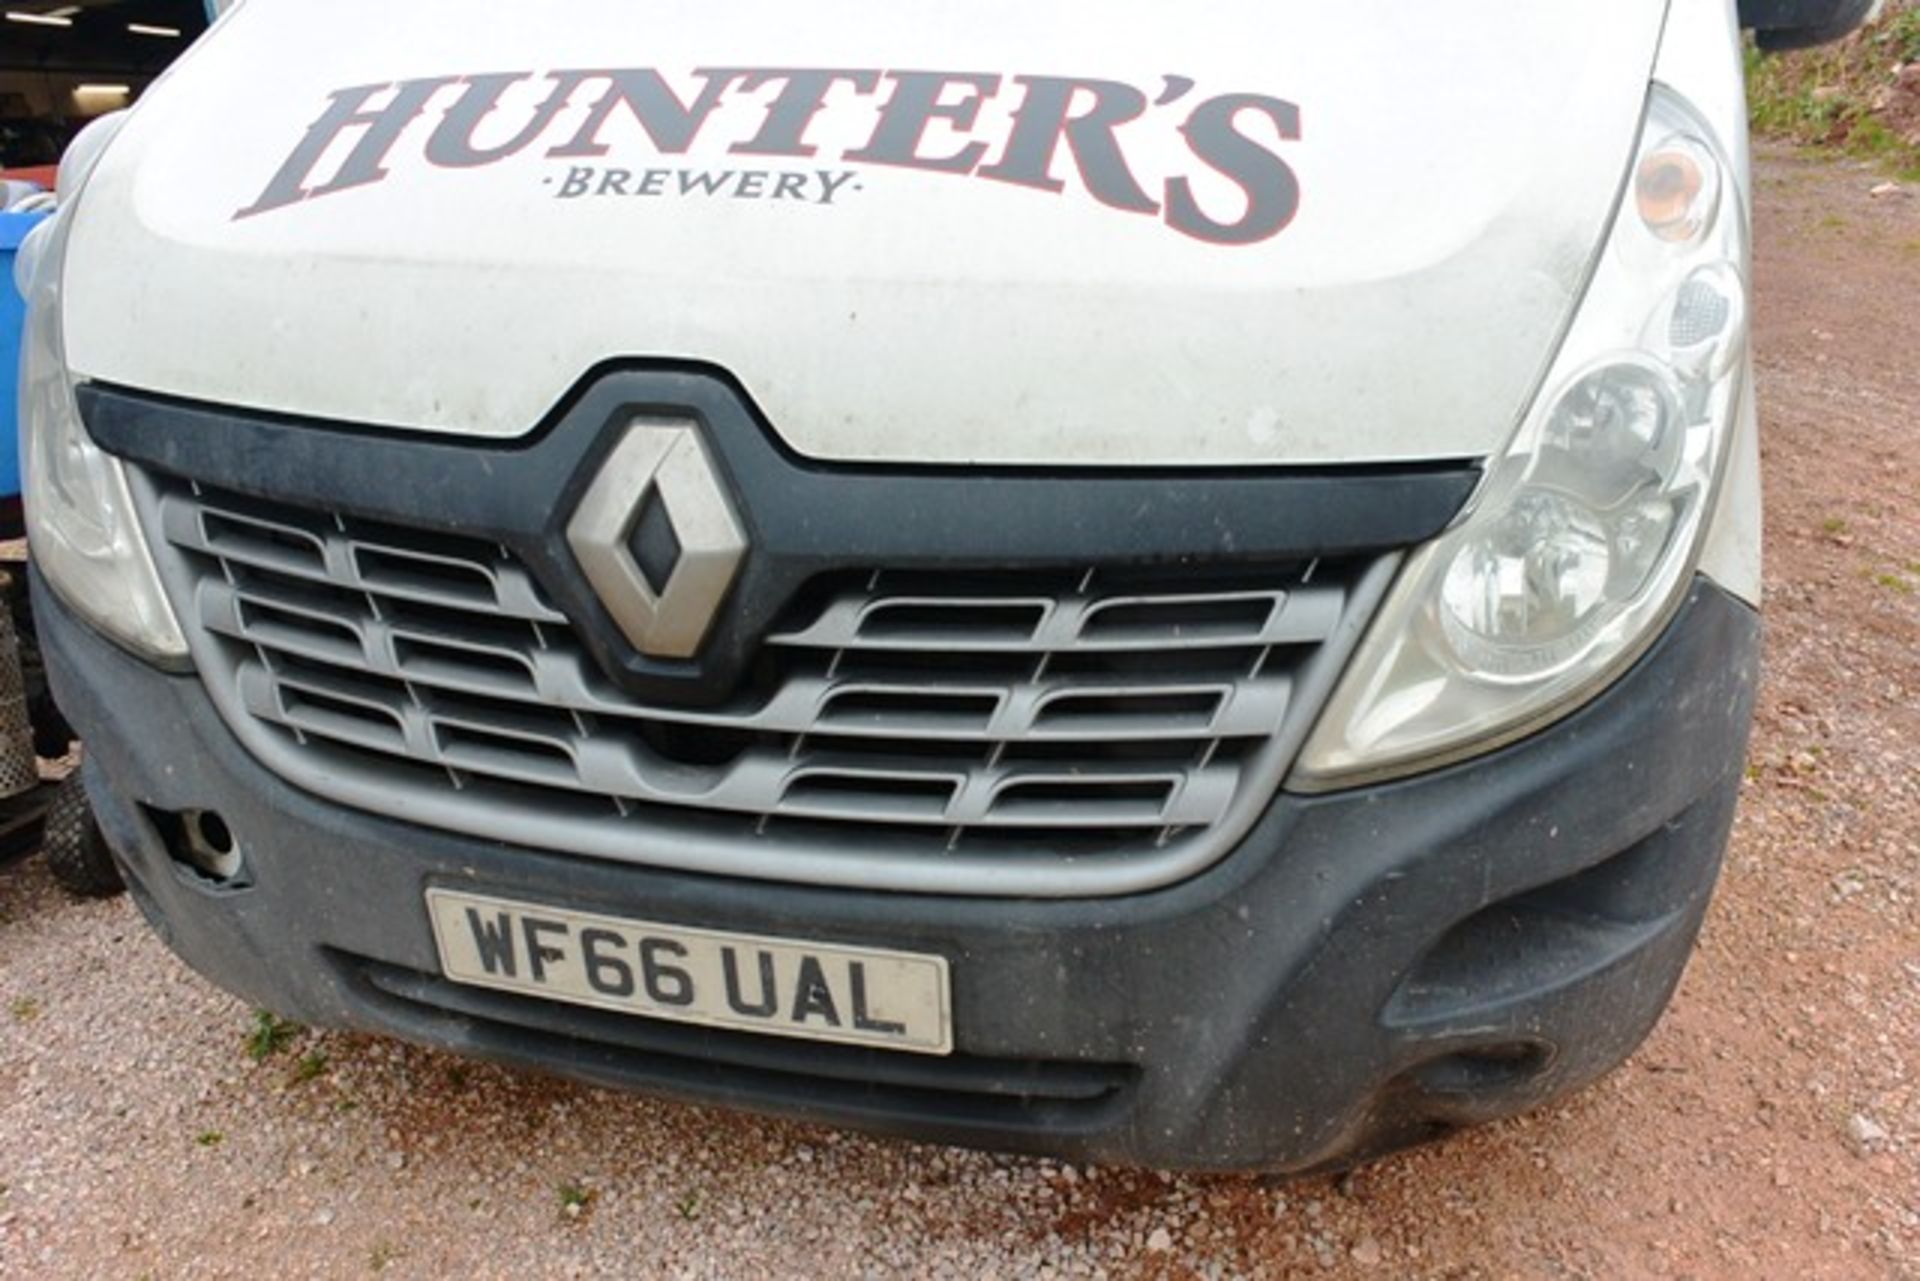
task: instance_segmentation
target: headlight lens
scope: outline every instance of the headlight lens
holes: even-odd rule
[[[21,410],[25,502],[30,553],[42,577],[69,606],[118,643],[150,659],[177,663],[187,655],[184,637],[163,592],[146,541],[138,525],[122,464],[95,447],[82,424],[64,357],[61,314],[61,277],[76,202],[69,197],[55,218],[35,229],[30,277],[22,282],[29,306],[22,351]]]
[[[1494,459],[1470,513],[1450,531],[1413,554],[1327,708],[1296,768],[1294,786],[1321,789],[1411,772],[1490,749],[1563,713],[1599,688],[1650,641],[1686,586],[1705,528],[1745,374],[1748,246],[1744,205],[1732,188],[1731,167],[1706,126],[1682,99],[1661,87],[1652,95],[1630,183],[1587,292],[1535,405],[1506,451]]]

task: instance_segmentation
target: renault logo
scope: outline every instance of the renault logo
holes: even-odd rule
[[[644,418],[633,421],[582,499],[568,527],[567,540],[589,582],[629,642],[641,653],[658,658],[689,658],[698,652],[736,575],[748,541],[697,427],[689,420]]]

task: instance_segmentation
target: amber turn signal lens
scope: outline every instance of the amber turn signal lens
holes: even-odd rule
[[[1693,139],[1677,136],[1647,155],[1640,163],[1635,173],[1635,194],[1638,213],[1648,230],[1661,240],[1680,244],[1695,239],[1712,219],[1718,199],[1718,183],[1711,156]]]

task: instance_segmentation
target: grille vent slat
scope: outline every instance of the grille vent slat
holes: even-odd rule
[[[962,608],[935,609],[923,598],[865,599],[855,592],[836,597],[811,624],[770,637],[772,645],[844,651],[939,652],[1032,655],[1059,652],[1091,653],[1234,648],[1320,643],[1333,633],[1345,602],[1345,592],[1336,584],[1252,593],[1174,595],[1098,600],[1067,595],[1029,612],[1029,602],[1017,602],[1019,615],[1031,623],[1014,621],[1015,610],[987,601],[969,601],[982,615],[975,626]],[[900,625],[902,617],[913,618],[915,626]]]
[[[500,546],[169,482],[151,500],[198,636],[220,656],[204,675],[230,681],[255,729],[285,737],[294,767],[339,777],[342,764],[388,773],[395,787],[511,797],[516,805],[551,806],[556,833],[578,822],[732,822],[735,840],[780,843],[783,832],[858,834],[863,847],[894,835],[917,858],[1059,850],[1118,859],[1218,825],[1250,786],[1250,764],[1298,713],[1298,672],[1340,624],[1351,588],[1338,572],[1307,577],[1301,565],[1222,570],[860,571],[816,581],[769,637],[752,679],[723,707],[645,706],[617,689],[527,569]]]

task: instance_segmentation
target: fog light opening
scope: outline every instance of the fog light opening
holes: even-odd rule
[[[233,833],[225,821],[214,811],[197,810],[185,812],[182,816],[188,862],[202,873],[218,881],[232,881],[238,878],[243,866],[241,850]]]
[[[1551,1047],[1535,1041],[1511,1041],[1462,1049],[1428,1061],[1415,1069],[1413,1075],[1423,1089],[1434,1094],[1467,1095],[1509,1089],[1543,1073],[1554,1058]]]
[[[173,860],[203,880],[225,887],[245,882],[246,860],[240,852],[240,843],[223,818],[211,810],[181,810],[175,814],[150,809],[150,815]]]
[[[179,877],[203,889],[231,891],[251,888],[253,881],[242,844],[224,817],[211,810],[166,810],[143,804],[139,808],[160,842]]]

